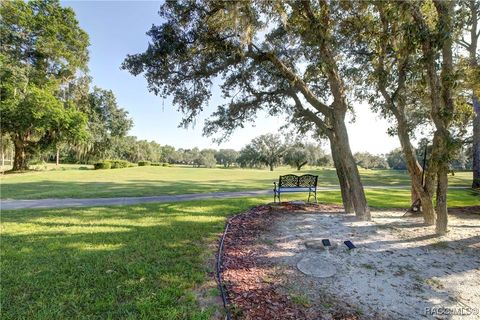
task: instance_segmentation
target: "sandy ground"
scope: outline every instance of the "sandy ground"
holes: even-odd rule
[[[450,217],[450,232],[442,238],[434,237],[434,228],[422,226],[422,217],[402,217],[403,212],[374,212],[372,222],[357,221],[353,215],[334,213],[284,213],[261,237],[261,241],[268,244],[269,249],[264,253],[266,258],[278,266],[279,273],[289,279],[288,283],[304,296],[307,304],[328,307],[325,296],[330,296],[335,300],[341,301],[357,310],[361,317],[367,319],[480,319],[478,312],[480,305],[480,215],[462,214]],[[333,245],[330,250],[325,251],[320,241],[329,238]],[[358,248],[349,252],[343,242],[350,239]],[[454,315],[453,312],[463,312],[463,315]]]

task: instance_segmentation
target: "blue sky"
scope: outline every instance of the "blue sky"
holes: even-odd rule
[[[185,129],[177,127],[182,115],[171,104],[170,98],[164,100],[147,91],[147,84],[142,76],[135,77],[119,68],[126,55],[142,52],[146,49],[149,39],[145,34],[153,24],[163,23],[157,13],[162,1],[63,1],[62,5],[74,8],[81,27],[90,35],[90,56],[89,69],[95,85],[105,89],[111,89],[116,95],[119,105],[128,110],[135,124],[130,133],[141,139],[154,140],[163,145],[167,144],[183,148],[199,147],[230,148],[239,149],[257,135],[269,132],[275,132],[284,123],[284,119],[270,117],[260,114],[254,128],[250,125],[236,131],[228,141],[219,146],[212,143],[211,139],[201,136],[204,119],[215,110],[215,106],[222,103],[221,95],[215,90],[209,107],[197,121],[194,128]],[[348,125],[352,151],[368,151],[374,153],[385,153],[398,146],[398,138],[386,136],[387,122],[379,119],[368,110],[368,106],[360,105],[357,109],[357,122]]]

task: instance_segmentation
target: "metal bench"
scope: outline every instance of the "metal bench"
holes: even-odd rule
[[[299,192],[307,192],[309,193],[307,202],[310,202],[310,198],[313,193],[314,198],[317,203],[317,184],[318,176],[307,174],[300,176],[291,174],[287,175],[279,176],[279,182],[274,182],[274,204],[278,198],[279,203],[281,200],[280,198],[282,193]]]

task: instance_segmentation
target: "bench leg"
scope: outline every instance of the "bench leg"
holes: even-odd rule
[[[278,198],[278,202],[281,202],[280,197],[280,192],[276,191],[274,191],[274,202],[275,204]]]

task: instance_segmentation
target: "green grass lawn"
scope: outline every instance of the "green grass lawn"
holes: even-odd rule
[[[400,208],[405,209],[410,206],[411,196],[409,189],[367,189],[366,191],[367,200],[370,207],[375,208]],[[448,192],[448,206],[453,207],[476,206],[480,205],[480,194],[476,191],[465,189],[450,189]],[[340,192],[334,191],[319,192],[319,201],[330,203],[341,204],[342,202]]]
[[[148,204],[124,207],[106,207],[79,209],[2,211],[1,236],[1,314],[3,319],[209,319],[214,310],[210,307],[203,310],[198,306],[194,291],[206,280],[211,270],[205,262],[213,257],[213,249],[209,246],[223,229],[226,216],[242,211],[259,202],[255,199],[231,199],[227,200],[196,201],[173,204]],[[217,295],[217,289],[209,293]]]
[[[288,167],[281,167],[272,172],[267,170],[251,169],[239,169],[175,167],[137,167],[121,169],[99,170],[78,170],[79,166],[64,166],[65,170],[43,171],[14,174],[6,174],[1,177],[1,199],[77,198],[108,197],[129,196],[144,196],[209,192],[269,189],[273,187],[272,182],[277,180],[279,175],[298,172]],[[364,186],[410,185],[408,176],[405,171],[386,170],[361,170]],[[319,175],[319,186],[339,186],[334,168],[310,168],[299,173],[310,173]],[[472,172],[460,172],[450,178],[450,185],[467,186],[471,183]]]
[[[128,206],[9,211],[2,211],[0,230],[1,240],[0,247],[1,285],[0,300],[2,319],[169,319],[209,319],[215,310],[215,306],[201,309],[198,302],[198,288],[204,285],[213,269],[207,261],[213,257],[212,244],[221,232],[227,216],[243,211],[254,205],[271,202],[271,197],[257,197]],[[406,208],[410,198],[409,190],[397,190],[376,189],[367,191],[368,201],[372,207],[382,208],[395,207]],[[449,206],[478,205],[478,196],[466,190],[449,190]],[[341,203],[340,192],[320,192],[321,202]],[[306,194],[288,194],[283,200],[306,199]],[[206,295],[218,295],[218,290],[210,288]]]

